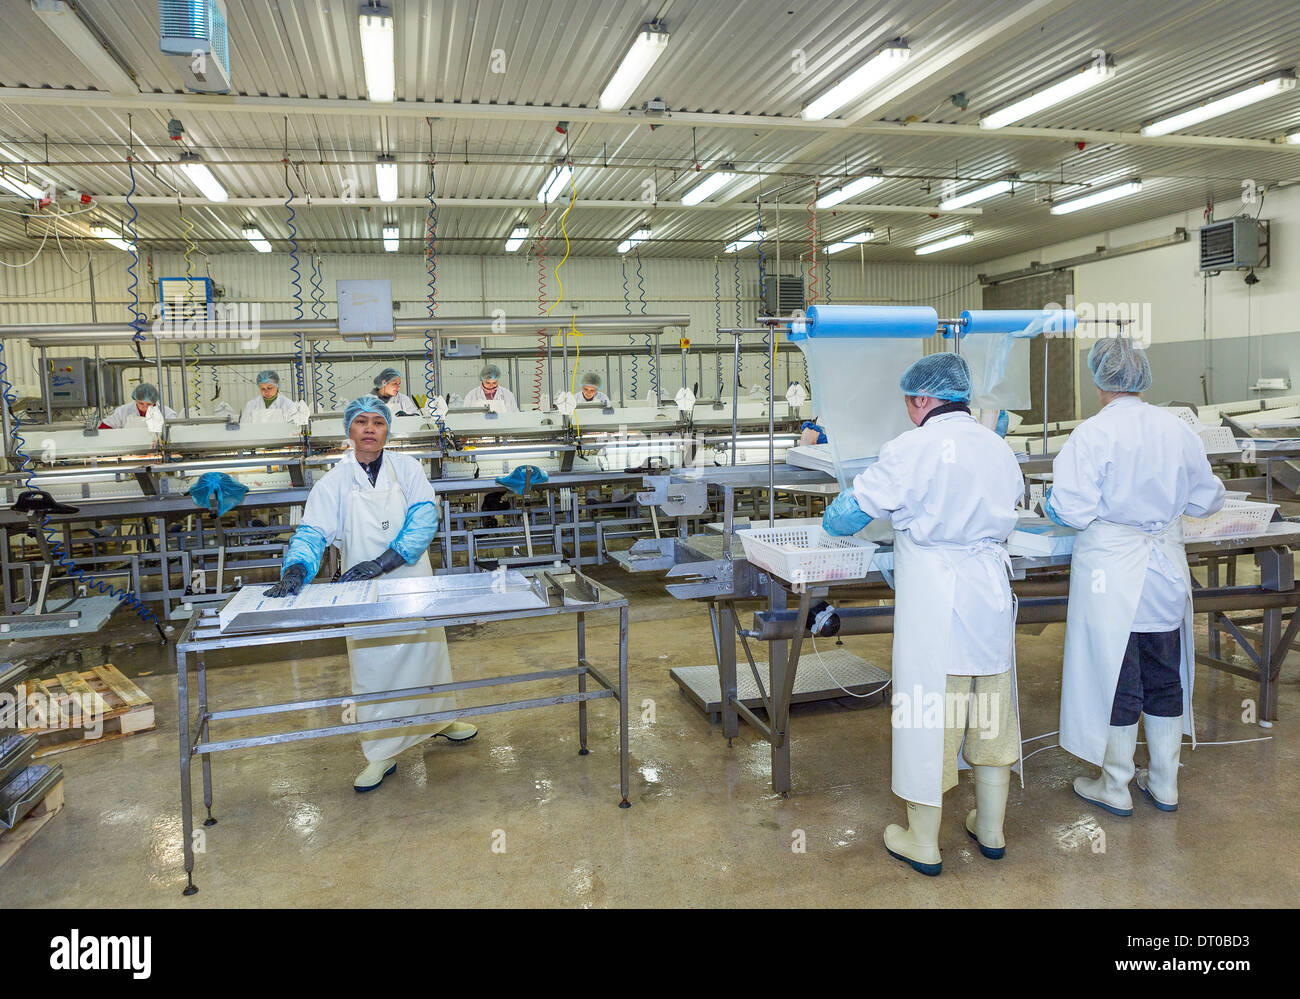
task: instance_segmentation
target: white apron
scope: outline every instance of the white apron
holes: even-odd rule
[[[1180,578],[1188,595],[1181,631],[1181,673],[1183,693],[1183,732],[1195,741],[1192,711],[1194,648],[1192,629],[1191,579],[1182,538],[1181,518],[1177,518],[1158,533],[1150,534],[1133,527],[1098,520],[1076,536],[1073,549],[1064,654],[1059,733],[1059,744],[1071,753],[1099,767],[1103,761],[1115,691],[1151,558],[1169,579]]]
[[[892,663],[895,710],[892,714],[892,791],[903,800],[941,807],[944,754],[943,714],[936,726],[931,705],[945,706],[946,682],[952,660],[951,637],[957,588],[976,589],[992,597],[984,616],[990,629],[999,629],[1007,635],[1005,663],[989,663],[974,672],[990,676],[1012,669],[1012,689],[1018,701],[1014,651],[1015,603],[1007,578],[1008,557],[1005,548],[993,542],[981,542],[971,546],[920,546],[902,530],[895,532],[895,619]],[[984,622],[972,619],[972,609],[967,603],[967,626],[979,626]],[[952,670],[963,673],[968,666]]]
[[[357,694],[432,685],[453,682],[444,628],[436,627],[417,633],[374,639],[347,639],[353,691]],[[387,466],[382,466],[375,488],[355,482],[345,501],[344,529],[340,547],[343,571],[383,553],[399,533],[408,511],[405,496]],[[426,697],[411,699],[357,704],[357,720],[361,722],[454,709],[454,697]],[[375,738],[361,738],[361,748],[369,763],[389,759],[429,738],[431,726],[396,729]],[[415,565],[402,565],[385,576],[394,578],[432,576],[431,566],[426,551]],[[358,465],[354,472],[363,479],[366,473]]]

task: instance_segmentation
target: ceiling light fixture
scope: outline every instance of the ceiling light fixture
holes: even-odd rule
[[[382,230],[383,247],[386,252],[396,252],[399,247],[399,230],[397,225],[385,225]]]
[[[517,251],[527,239],[530,233],[530,228],[526,225],[520,225],[513,228],[508,239],[505,241],[505,251],[512,253]]]
[[[1068,214],[1118,199],[1142,191],[1142,183],[1140,179],[1135,178],[1115,186],[1094,191],[1081,197],[1055,203],[1050,208],[1051,214],[1058,215]]]
[[[257,227],[249,225],[242,228],[242,232],[243,238],[249,242],[259,253],[268,253],[272,252],[272,246]]]
[[[900,39],[884,47],[862,66],[824,94],[814,100],[803,109],[802,116],[805,120],[821,120],[863,95],[873,86],[900,68],[910,56],[910,48]]]
[[[625,254],[635,247],[650,239],[651,232],[649,228],[640,228],[632,233],[617,246],[617,253],[621,255]]]
[[[224,202],[228,200],[228,193],[197,154],[186,152],[181,155],[180,164],[191,183],[211,202]]]
[[[838,253],[871,240],[875,235],[874,230],[868,229],[855,235],[846,237],[840,241],[825,247],[824,252],[829,255]]]
[[[376,163],[376,179],[379,199],[384,202],[396,202],[398,198],[398,170],[395,158],[391,155],[380,155]]]
[[[1109,55],[1104,58],[1099,54],[1097,58],[1055,82],[981,118],[979,124],[982,129],[997,129],[1029,117],[1047,108],[1063,102],[1084,92],[1112,78],[1117,70]]]
[[[120,230],[102,225],[90,226],[90,231],[93,236],[123,251],[130,251],[131,245],[123,239]]]
[[[916,255],[926,255],[952,248],[970,242],[974,239],[974,234],[970,232],[965,232],[917,247],[915,251]]]
[[[376,103],[392,103],[395,98],[394,20],[390,8],[376,4],[367,4],[361,8],[359,16],[359,33],[367,95],[370,101]]]
[[[1286,70],[1272,75],[1249,86],[1210,100],[1166,118],[1158,119],[1142,127],[1141,134],[1148,137],[1163,136],[1291,90],[1296,87],[1296,77],[1292,71]]]
[[[658,20],[642,26],[628,51],[599,98],[599,108],[603,111],[620,111],[629,98],[666,48],[669,36]]]
[[[554,202],[568,189],[573,173],[572,168],[569,164],[565,163],[555,167],[538,193],[537,200],[542,203],[547,204]]]
[[[948,211],[963,208],[989,199],[1013,190],[1014,180],[1019,178],[1006,178],[978,187],[958,195],[942,200],[938,206],[941,211]]]
[[[818,209],[830,208],[852,198],[866,190],[880,184],[885,179],[880,173],[872,173],[847,183],[835,190],[828,193],[817,200],[816,205]]]
[[[766,237],[766,229],[757,229],[747,234],[728,244],[724,249],[724,253],[734,253],[756,243],[762,238]]]

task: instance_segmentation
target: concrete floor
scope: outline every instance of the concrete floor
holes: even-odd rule
[[[733,747],[678,691],[667,669],[711,661],[711,636],[705,608],[668,597],[656,577],[630,577],[611,567],[594,573],[631,597],[632,808],[618,809],[617,707],[609,701],[591,707],[591,755],[578,757],[576,709],[566,706],[482,718],[480,737],[464,746],[430,745],[404,753],[397,773],[372,795],[356,795],[350,781],[364,763],[354,740],[341,738],[214,756],[215,816],[194,875],[200,894],[183,899],[176,753],[175,683],[169,658],[126,611],[117,612],[112,630],[72,651],[56,642],[12,644],[4,656],[41,658],[44,673],[111,662],[136,679],[158,704],[158,731],[64,754],[67,806],[0,874],[0,906],[146,907],[245,906],[1287,906],[1300,893],[1300,870],[1277,857],[1293,856],[1300,802],[1292,791],[1300,755],[1298,655],[1284,669],[1279,723],[1269,731],[1241,721],[1242,701],[1258,693],[1246,680],[1199,669],[1196,700],[1198,737],[1209,742],[1274,737],[1266,742],[1184,749],[1180,811],[1165,815],[1139,799],[1131,819],[1111,817],[1072,795],[1069,781],[1090,768],[1055,747],[1028,760],[1025,790],[1013,785],[1007,816],[1008,857],[995,863],[978,856],[962,825],[974,797],[967,775],[945,801],[942,877],[927,879],[887,856],[879,837],[903,809],[890,792],[888,710],[835,702],[793,709],[794,792],[785,800],[770,792],[768,746],[743,725]],[[450,647],[457,678],[503,674],[573,661],[572,622],[547,618],[457,631]],[[290,663],[255,663],[245,655],[211,663],[214,697],[227,705],[347,692],[347,665],[339,647],[325,645]],[[1056,729],[1063,625],[1018,636],[1023,732],[1026,738]],[[616,653],[617,617],[588,621],[589,657],[600,666]],[[556,683],[474,691],[460,703],[482,703],[562,689]],[[889,638],[847,638],[846,648],[888,669]]]

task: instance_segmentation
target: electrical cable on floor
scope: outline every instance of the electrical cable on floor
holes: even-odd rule
[[[892,677],[866,693],[856,694],[846,688],[832,672],[824,662],[816,646],[815,637],[810,636],[810,641],[817,661],[830,680],[841,690],[849,696],[861,699],[871,697],[892,684]]]

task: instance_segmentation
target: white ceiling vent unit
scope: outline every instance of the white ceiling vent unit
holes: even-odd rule
[[[1215,272],[1227,270],[1248,270],[1268,266],[1268,222],[1242,216],[1208,224],[1199,229],[1199,269],[1203,272]]]
[[[223,0],[158,0],[160,50],[168,56],[179,72],[185,87],[190,90],[205,93],[230,93],[231,83],[226,9]]]

